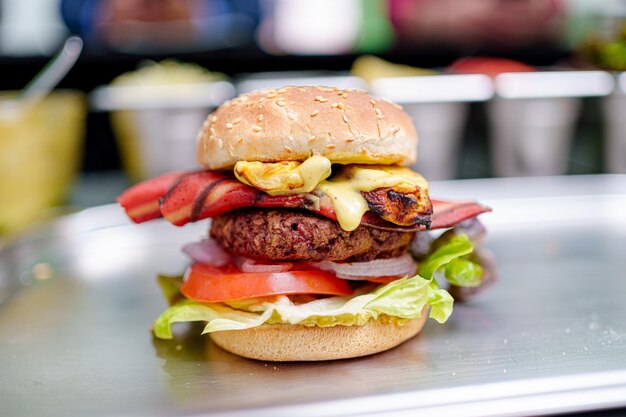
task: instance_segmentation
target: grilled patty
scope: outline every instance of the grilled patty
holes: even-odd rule
[[[225,249],[234,254],[262,260],[287,261],[306,260],[355,261],[366,261],[400,256],[406,252],[414,233],[382,230],[361,226],[350,232],[343,230],[335,221],[307,212],[283,209],[242,209],[215,217],[212,221],[210,233]]]

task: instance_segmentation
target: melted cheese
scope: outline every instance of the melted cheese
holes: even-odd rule
[[[320,192],[330,197],[339,225],[346,231],[352,231],[358,227],[365,212],[369,210],[367,202],[361,193],[381,188],[393,187],[397,192],[410,193],[415,192],[417,186],[426,193],[429,185],[423,177],[407,168],[385,165],[360,165],[354,164],[342,166],[332,178],[328,179],[331,173],[331,161],[321,156],[313,156],[303,162],[288,161],[276,163],[251,162],[241,161],[236,163],[234,171],[237,178],[242,182],[273,195]]]
[[[287,161],[275,163],[253,162],[240,161],[235,165],[234,172],[236,177],[242,182],[249,185],[266,192],[271,195],[309,193],[313,191],[321,181],[329,177],[331,173],[331,163],[327,158],[320,156],[312,156],[302,163],[294,161]]]
[[[343,230],[352,231],[358,227],[365,212],[369,210],[367,202],[361,193],[371,191],[380,188],[392,187],[401,192],[414,192],[417,186],[426,191],[429,186],[423,177],[407,168],[400,167],[372,165],[347,165],[339,173],[330,180],[322,181],[317,188],[331,199],[339,223]]]

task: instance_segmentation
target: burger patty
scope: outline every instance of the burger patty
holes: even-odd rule
[[[406,252],[414,233],[374,229],[366,226],[360,226],[352,232],[345,231],[334,221],[311,213],[293,210],[279,209],[243,209],[216,216],[212,221],[210,235],[231,253],[256,259],[290,261],[301,260],[366,261],[400,256]]]

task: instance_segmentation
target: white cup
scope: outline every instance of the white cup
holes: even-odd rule
[[[492,81],[489,77],[480,74],[452,75],[437,74],[407,77],[380,78],[372,82],[371,89],[375,96],[385,97],[402,104],[406,112],[412,116],[418,135],[418,163],[413,167],[430,180],[443,180],[456,178],[464,125],[468,114],[469,102],[478,102],[487,100],[493,96],[494,88]]]
[[[212,108],[206,106],[198,108],[158,109],[141,109],[116,111],[111,113],[111,120],[120,141],[131,141],[133,145],[120,143],[120,147],[128,152],[121,156],[133,179],[147,179],[170,171],[195,169],[199,166],[196,159],[196,134]]]
[[[540,98],[516,99],[494,98],[487,106],[490,125],[491,155],[493,171],[496,176],[526,176],[561,175],[567,172],[572,139],[576,120],[581,106],[581,99],[573,97],[563,97],[561,98]]]
[[[224,81],[202,83],[122,86],[108,86],[100,87],[91,94],[92,104],[96,110],[109,111],[114,132],[117,138],[124,167],[131,180],[137,181],[149,178],[172,170],[186,170],[198,167],[196,160],[196,135],[207,115],[220,104],[234,95],[235,89],[231,83]]]
[[[418,145],[418,162],[413,168],[430,180],[443,180],[455,178],[457,173],[457,167],[462,141],[463,129],[470,104],[462,102],[434,102],[432,103],[412,103],[403,105],[405,110],[412,117],[417,130],[419,140]]]
[[[607,171],[613,173],[626,173],[626,94],[619,90],[603,99],[603,110],[605,122],[605,133],[606,137],[605,150],[605,163]]]

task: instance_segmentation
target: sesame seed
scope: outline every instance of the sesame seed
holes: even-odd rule
[[[328,149],[335,149],[336,147],[336,145],[332,144],[327,144],[326,147]]]
[[[213,123],[217,122],[217,116],[212,116],[211,121]]]
[[[315,100],[320,102],[323,103],[328,101],[329,100],[321,96],[317,96],[316,95]]]
[[[275,103],[276,105],[280,107],[284,107],[286,104],[284,100],[277,100]]]
[[[233,124],[231,123],[226,123],[225,127],[228,129],[232,129],[233,128]]]
[[[243,138],[240,138],[237,140],[237,144],[241,144],[243,142]]]
[[[349,123],[349,121],[346,115],[344,114],[343,113],[343,117],[342,117],[344,122],[347,123]]]
[[[353,139],[346,139],[346,142],[349,143],[353,142],[355,140]]]
[[[255,124],[252,128],[253,131],[256,132],[260,132],[262,130],[261,127],[260,127],[256,125]]]
[[[371,99],[370,98],[370,102],[372,105],[376,105],[377,102],[375,101],[377,100]]]
[[[341,95],[342,98],[346,99],[348,98],[348,94],[345,92],[344,91]]]
[[[246,103],[246,107],[250,107],[256,104],[255,103],[254,101],[249,101]]]
[[[295,114],[291,112],[287,113],[287,116],[289,120],[294,120],[295,118]]]
[[[400,110],[404,109],[402,107],[402,106],[387,99],[384,99],[384,98],[380,100],[382,100],[396,108]]]
[[[317,140],[317,137],[315,136],[310,136],[308,140],[309,142],[313,142]]]
[[[246,95],[242,95],[241,97],[240,95],[240,100],[244,102],[248,101],[249,99],[250,98]]]
[[[332,109],[333,108],[337,108],[339,103],[335,102],[331,104]]]
[[[278,93],[285,93],[289,90],[286,88],[282,88],[278,90]]]
[[[237,124],[241,122],[242,118],[240,117],[236,118],[236,119],[232,121],[232,124]]]
[[[287,146],[284,147],[284,148],[286,152],[291,153],[293,152],[291,148]]]
[[[260,123],[261,122],[265,119],[264,118],[263,114],[259,114],[257,117],[257,119]]]
[[[310,117],[314,117],[316,116],[320,113],[319,110],[314,110],[314,111],[310,113]]]
[[[332,103],[331,107],[336,108],[343,110],[345,109],[345,105],[343,103],[339,103],[335,102],[337,103]]]
[[[375,108],[375,112],[376,114],[378,119],[382,119],[383,117],[383,115],[379,108]]]
[[[213,135],[215,134],[215,130],[212,126],[210,129],[210,134]]]
[[[268,94],[267,93],[266,98],[271,98],[269,99],[276,97],[277,95],[277,94],[273,92]]]
[[[400,127],[393,125],[392,124],[391,129],[392,133],[397,133],[400,129]]]

